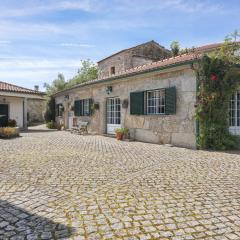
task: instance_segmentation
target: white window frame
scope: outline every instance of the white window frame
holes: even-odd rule
[[[238,91],[232,95],[229,106],[229,130],[232,134],[236,135],[240,135],[240,91]]]
[[[83,116],[88,116],[90,114],[89,109],[89,99],[84,99],[82,102],[82,106]]]
[[[152,90],[146,91],[146,111],[147,115],[164,115],[166,111],[166,103],[165,99],[166,95],[165,93],[165,89],[158,89],[156,90]],[[150,95],[152,95],[151,99],[150,96]]]
[[[121,123],[121,105],[120,98],[116,97],[114,98],[108,98],[107,101],[107,124],[113,124],[120,125]]]

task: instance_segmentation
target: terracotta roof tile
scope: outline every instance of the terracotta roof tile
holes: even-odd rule
[[[30,94],[43,95],[46,93],[41,92],[26,88],[20,87],[15,85],[0,81],[0,91],[8,92],[12,92],[19,93]]]
[[[156,69],[158,69],[162,67],[169,67],[173,66],[173,67],[178,64],[187,63],[200,58],[202,54],[192,53],[188,53],[190,54],[185,54],[174,57],[169,58],[159,61],[150,63],[133,68],[120,72],[117,74],[108,77],[100,78],[92,80],[82,83],[76,85],[71,88],[65,90],[68,90],[79,87],[84,85],[88,85],[99,82],[107,80],[112,79],[123,77],[125,77],[136,74],[141,73],[148,71],[152,71]]]
[[[200,56],[200,55],[195,53],[191,53],[189,54],[185,54],[174,57],[169,58],[161,60],[161,61],[154,62],[129,69],[125,71],[115,75],[113,76],[119,76],[127,74],[134,73],[143,72],[147,70],[153,70],[156,68],[168,66],[175,65],[179,63],[182,63],[194,60],[199,58]],[[109,78],[111,78],[110,76]]]
[[[214,43],[216,44],[211,44],[195,48],[191,51],[188,53],[177,56],[146,64],[133,68],[123,71],[111,76],[92,80],[82,83],[76,85],[70,88],[56,93],[56,94],[70,90],[79,87],[86,85],[89,85],[100,82],[118,78],[125,77],[149,71],[153,71],[156,69],[167,67],[173,67],[179,64],[189,63],[189,62],[200,59],[203,54],[214,50],[218,48],[223,44],[219,43]]]

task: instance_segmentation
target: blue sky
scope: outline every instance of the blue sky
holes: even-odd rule
[[[67,79],[75,75],[80,65],[80,60],[89,59],[95,62],[117,51],[151,40],[155,40],[165,47],[169,47],[171,41],[175,40],[179,41],[182,47],[192,47],[222,41],[227,34],[232,32],[236,29],[240,29],[240,0],[127,0],[10,0],[6,1],[2,0],[0,6],[0,81],[5,81],[31,88],[35,85],[39,85],[42,90],[44,81],[49,83],[56,77],[59,72],[63,73]]]

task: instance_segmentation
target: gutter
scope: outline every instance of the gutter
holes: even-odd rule
[[[199,59],[195,58],[197,59],[194,59],[186,61],[165,66],[148,69],[137,72],[128,73],[121,75],[110,77],[106,79],[103,79],[94,81],[94,80],[79,84],[72,87],[56,93],[51,96],[57,96],[57,95],[68,91],[73,89],[78,88],[85,86],[99,84],[99,83],[108,82],[113,80],[122,79],[120,78],[130,77],[138,75],[145,73],[153,72],[158,71],[180,66],[187,64],[192,64],[198,61]]]

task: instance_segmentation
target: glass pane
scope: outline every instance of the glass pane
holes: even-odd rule
[[[148,91],[147,94],[147,113],[150,114],[160,114],[164,113],[165,109],[165,91],[161,89],[161,90]]]

